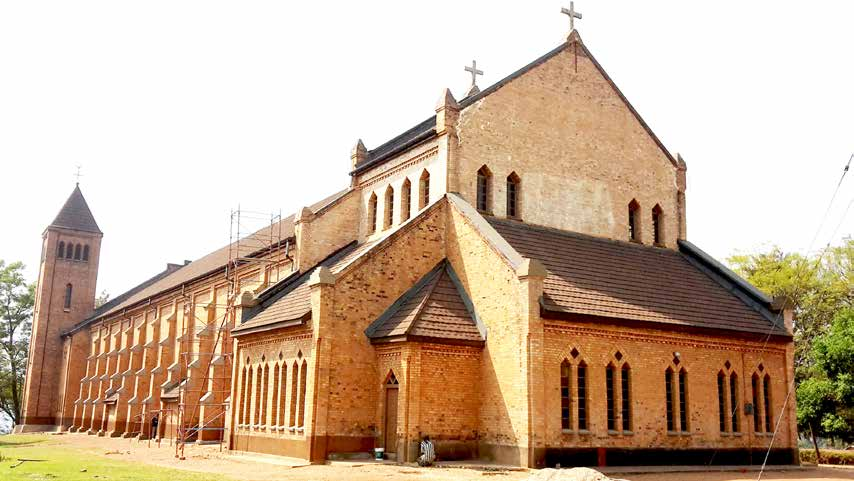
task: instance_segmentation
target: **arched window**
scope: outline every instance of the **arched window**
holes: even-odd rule
[[[260,423],[262,427],[266,427],[268,424],[268,410],[270,395],[270,387],[269,383],[270,365],[264,363],[263,372],[262,391],[260,411]]]
[[[520,218],[519,207],[519,198],[520,194],[521,180],[517,174],[514,172],[507,177],[507,181],[506,215],[512,218]]]
[[[669,366],[665,372],[665,385],[666,407],[666,412],[667,432],[675,432],[675,423],[673,389],[673,371]]]
[[[419,180],[419,209],[423,209],[429,204],[430,200],[430,176],[429,172],[425,169],[422,173]]]
[[[653,241],[655,245],[663,245],[664,241],[663,230],[663,210],[657,203],[652,210]]]
[[[640,207],[639,203],[633,199],[628,206],[628,235],[630,241],[641,242],[640,227],[640,221],[639,217]]]
[[[377,197],[375,193],[371,193],[368,204],[368,232],[373,234],[376,230],[377,226],[377,206],[378,202]]]
[[[70,283],[66,285],[64,303],[64,309],[69,309],[71,308],[72,300],[72,293],[73,287]]]
[[[88,261],[89,259],[89,245],[85,245],[83,248],[82,259],[84,261]]]
[[[75,246],[74,255],[74,259],[77,260],[81,260],[81,246],[80,244],[76,244]]]
[[[583,360],[577,367],[577,380],[578,402],[578,430],[587,430],[587,367]]]
[[[253,422],[255,428],[259,427],[261,424],[262,402],[263,396],[263,386],[262,382],[263,374],[263,369],[261,364],[256,366],[255,380],[255,384],[254,388],[255,396],[253,404],[254,411]]]
[[[306,393],[307,369],[307,361],[303,359],[300,369],[300,385],[299,400],[300,406],[299,410],[298,425],[299,428],[303,428],[305,419]]]
[[[722,370],[718,372],[717,379],[717,389],[719,413],[719,428],[722,433],[727,431],[726,414],[727,409],[725,395],[726,390],[725,385],[726,377]]]
[[[607,423],[607,429],[613,432],[616,428],[615,395],[614,389],[615,385],[615,374],[616,370],[612,363],[606,367],[606,401]]]
[[[57,258],[63,258],[65,255],[65,245],[64,241],[60,241],[58,245],[57,254],[56,253]]]
[[[245,389],[246,385],[247,369],[245,365],[241,371],[240,376],[240,380],[238,385],[242,391],[241,394],[240,412],[238,418],[238,424],[243,425],[245,424],[246,413],[247,409],[246,402],[247,397],[247,393]]]
[[[622,366],[621,373],[621,403],[622,427],[623,431],[632,431],[631,400],[631,391],[630,387],[631,377],[631,370],[629,365],[626,363]]]
[[[244,423],[247,427],[251,427],[251,423],[252,391],[254,385],[253,381],[254,373],[254,368],[250,365],[246,367],[248,371],[246,379],[244,405]],[[247,363],[249,362],[247,358]]]
[[[384,229],[388,229],[393,225],[394,221],[394,190],[390,184],[385,191],[384,202],[385,206],[384,225]]]
[[[297,402],[299,385],[298,387],[298,378],[299,366],[296,361],[292,364],[290,380],[291,390],[289,414],[289,425],[292,429],[297,427],[297,409],[298,407]]]
[[[770,375],[766,373],[763,382],[764,424],[765,432],[768,433],[772,432],[772,414],[770,392]]]
[[[753,407],[753,423],[755,432],[761,432],[760,413],[760,399],[759,388],[760,380],[758,374],[754,373],[751,380],[752,393]]]
[[[568,430],[572,429],[571,416],[571,397],[570,386],[571,366],[568,360],[564,359],[560,367],[560,383],[561,405],[561,429]]]
[[[401,223],[406,221],[410,218],[411,212],[411,183],[408,178],[402,183],[401,194]]]
[[[70,243],[68,243],[66,247],[66,259],[72,259],[73,257],[74,247],[73,249],[74,244]]]
[[[484,164],[477,172],[477,181],[476,204],[477,209],[482,212],[488,212],[489,208],[491,193],[491,173],[488,168]]]
[[[283,362],[279,364],[278,372],[279,370],[279,383],[276,402],[277,403],[275,424],[280,428],[286,425],[286,411],[287,403],[286,405],[287,385],[287,364]]]
[[[687,373],[683,367],[679,372],[678,381],[679,406],[680,412],[680,428],[682,432],[689,432],[688,419],[689,421],[688,412],[687,389]]]
[[[739,409],[738,384],[738,375],[733,371],[730,375],[730,398],[729,396],[730,403],[729,410],[731,413],[731,426],[732,432],[736,433],[740,431],[739,424]]]

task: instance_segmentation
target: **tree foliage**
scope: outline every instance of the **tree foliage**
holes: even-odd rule
[[[794,309],[794,326],[798,424],[801,430],[814,436],[836,438],[849,443],[854,437],[854,241],[849,240],[842,246],[827,249],[818,255],[810,257],[785,252],[775,247],[766,252],[747,255],[735,255],[728,260],[735,270],[753,284],[772,296],[784,298]]]
[[[22,400],[34,301],[34,285],[26,283],[23,276],[23,264],[19,262],[7,264],[0,259],[0,410],[8,416],[16,424],[20,422],[22,411]]]

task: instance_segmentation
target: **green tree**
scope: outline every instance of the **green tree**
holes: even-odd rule
[[[12,419],[13,423],[17,424],[21,421],[22,407],[22,395],[25,376],[34,300],[34,285],[26,283],[23,276],[23,264],[19,262],[7,264],[0,259],[0,410]]]
[[[797,394],[798,400],[797,413],[799,426],[811,433],[818,458],[818,447],[814,437],[820,436],[839,439],[846,443],[854,441],[854,309],[847,308],[837,313],[827,331],[815,337],[811,346],[812,364],[809,370],[809,376],[798,385]]]
[[[851,307],[854,297],[854,241],[848,241],[844,246],[826,249],[820,256],[808,257],[793,253],[786,253],[775,247],[766,252],[744,255],[734,255],[727,260],[735,271],[773,298],[781,298],[794,308],[794,326],[796,380],[800,382],[805,379],[813,362],[811,351],[813,340],[827,330],[838,310]]]

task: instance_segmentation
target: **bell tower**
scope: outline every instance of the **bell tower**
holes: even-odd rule
[[[32,330],[23,401],[23,422],[18,431],[40,431],[56,429],[60,422],[56,414],[61,411],[62,394],[60,387],[63,353],[63,342],[61,335],[72,327],[88,318],[94,311],[99,257],[102,234],[78,185],[74,189],[54,220],[45,230],[42,237],[42,250],[36,292]]]

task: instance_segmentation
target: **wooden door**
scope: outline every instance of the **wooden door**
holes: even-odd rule
[[[385,425],[384,434],[385,438],[384,447],[386,453],[396,453],[396,441],[398,402],[398,394],[399,390],[396,386],[386,388],[385,413]]]

